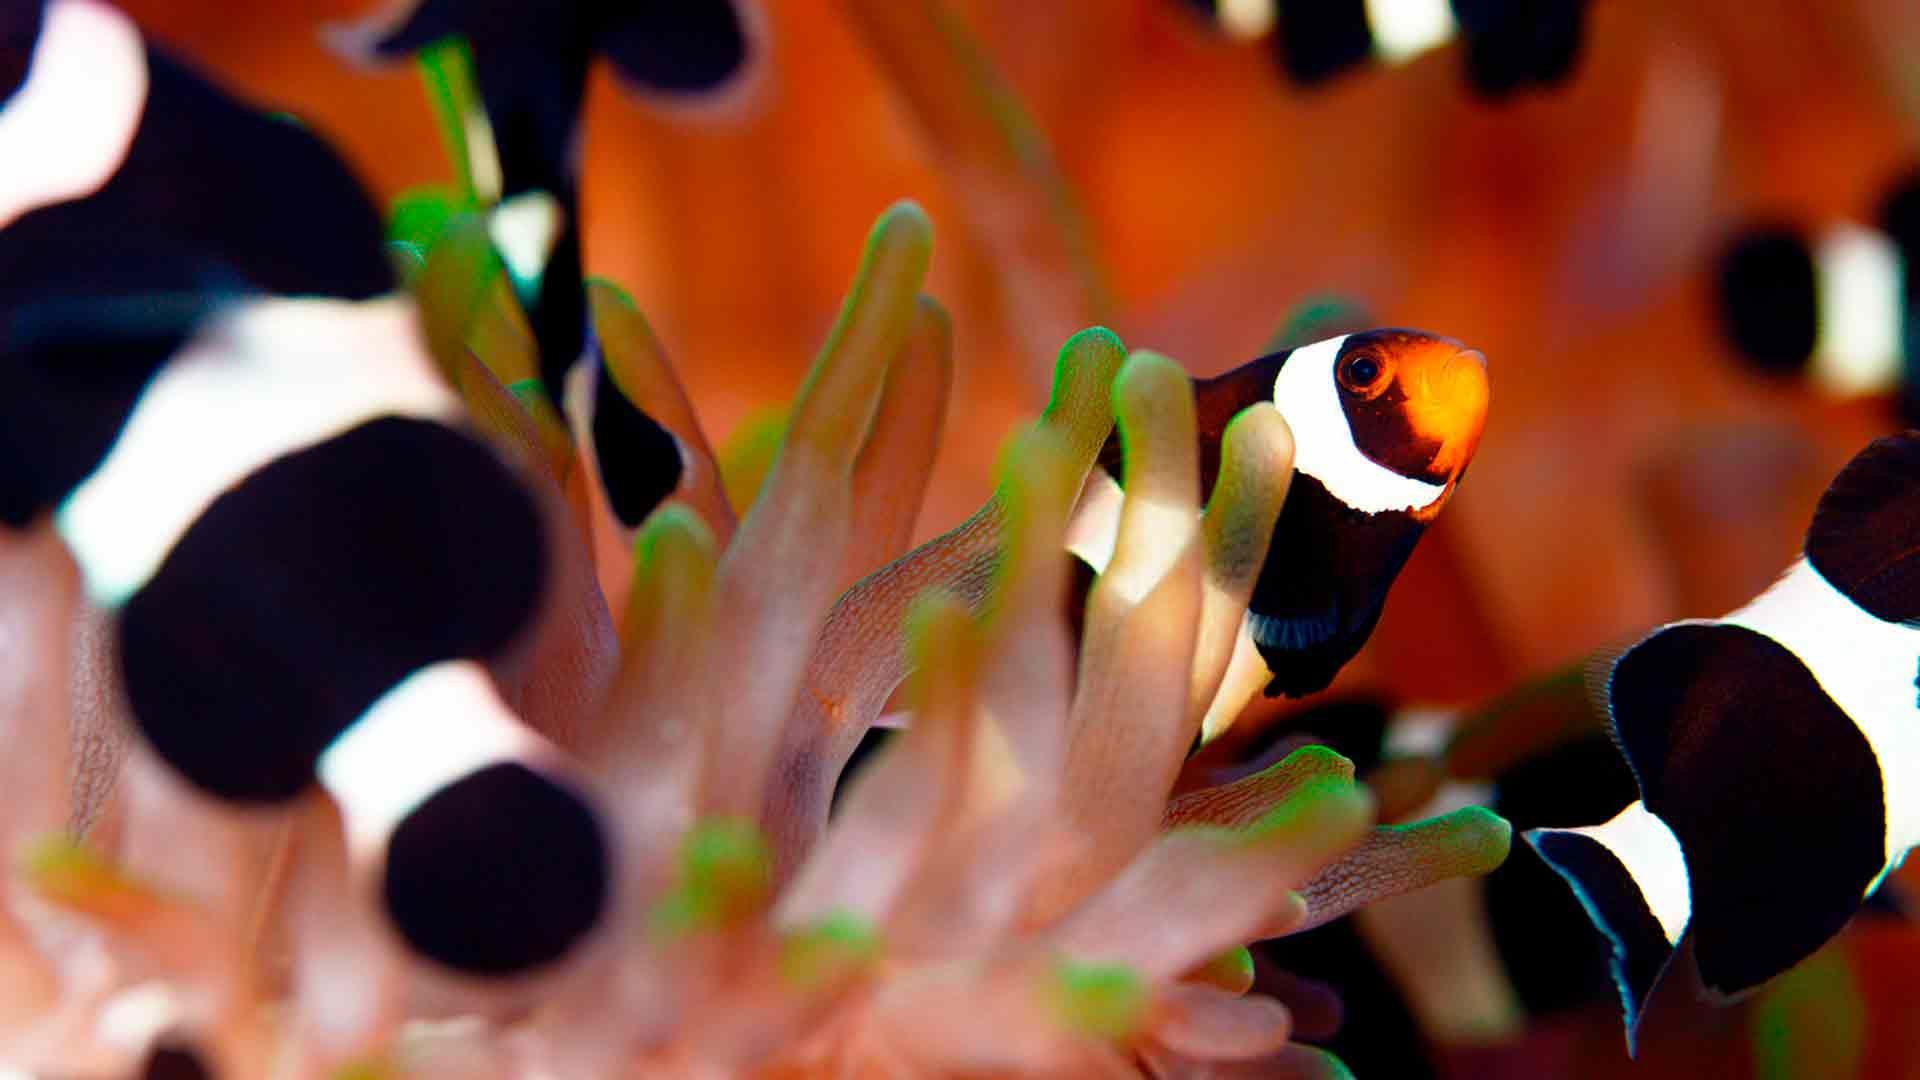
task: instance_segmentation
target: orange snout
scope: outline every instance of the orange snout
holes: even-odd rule
[[[1482,353],[1450,341],[1438,341],[1405,360],[1400,381],[1407,394],[1406,406],[1409,422],[1419,436],[1440,446],[1431,463],[1435,472],[1444,472],[1451,483],[1472,458],[1483,431],[1490,392],[1486,359]]]

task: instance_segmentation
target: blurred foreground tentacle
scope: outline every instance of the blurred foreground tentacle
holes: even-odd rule
[[[1114,403],[1127,453],[1127,476],[1113,559],[1087,596],[1076,689],[1068,720],[1070,742],[1061,807],[1068,821],[1090,838],[1090,848],[1070,874],[1052,876],[1038,905],[1060,911],[1083,897],[1087,882],[1098,881],[1146,843],[1158,828],[1166,798],[1192,735],[1188,705],[1194,644],[1201,605],[1202,551],[1195,414],[1190,381],[1174,362],[1156,354],[1136,353],[1115,380]]]
[[[776,734],[800,685],[812,641],[833,598],[834,582],[844,561],[852,514],[853,474],[859,448],[879,402],[886,366],[908,339],[931,252],[931,227],[923,211],[909,202],[891,207],[877,223],[841,314],[797,397],[788,431],[765,487],[722,558],[716,582],[716,620],[699,665],[713,680],[730,680],[734,690],[728,707],[702,718],[708,738],[699,802],[704,812],[757,818],[768,785]],[[760,658],[745,670],[735,670],[730,658],[741,655]]]
[[[786,721],[778,759],[780,783],[766,812],[782,866],[791,865],[820,834],[834,785],[845,762],[909,670],[900,627],[914,597],[930,586],[948,590],[977,611],[991,593],[1008,496],[1004,482],[985,506],[960,525],[863,578],[838,599],[813,645],[804,684]],[[1097,327],[1077,334],[1060,349],[1053,395],[1039,422],[1061,442],[1077,488],[1112,427],[1111,386],[1124,354],[1117,337]]]
[[[1252,644],[1244,631],[1247,604],[1267,557],[1270,542],[1293,476],[1293,443],[1290,429],[1276,407],[1264,402],[1244,410],[1229,423],[1223,436],[1220,471],[1202,519],[1207,555],[1201,618],[1196,641],[1189,706],[1204,742],[1220,734],[1251,698],[1253,687],[1245,687],[1245,697],[1236,698],[1241,688],[1226,685],[1232,656]]]

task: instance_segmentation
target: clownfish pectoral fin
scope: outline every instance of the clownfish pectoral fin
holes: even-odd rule
[[[1542,828],[1529,831],[1523,836],[1548,865],[1566,881],[1588,915],[1613,946],[1610,966],[1622,1000],[1630,1052],[1634,1044],[1641,1015],[1668,968],[1691,914],[1687,865],[1678,840],[1669,828],[1637,801],[1604,825],[1573,829]]]
[[[1877,440],[1848,461],[1819,501],[1804,545],[1808,561],[1830,585],[1862,609],[1884,622],[1920,623],[1920,432],[1911,431]]]
[[[1381,608],[1377,604],[1357,626],[1345,627],[1336,612],[1331,609],[1304,615],[1273,615],[1249,610],[1248,629],[1272,677],[1264,692],[1266,696],[1302,697],[1325,689],[1366,642],[1379,618]]]
[[[1804,959],[1842,928],[1887,863],[1887,811],[1880,759],[1860,726],[1836,703],[1800,656],[1769,635],[1732,623],[1681,623],[1664,628],[1624,654],[1611,675],[1610,692],[1616,735],[1639,781],[1645,807],[1670,827],[1684,853],[1690,877],[1695,958],[1706,989],[1730,997],[1755,987]]]

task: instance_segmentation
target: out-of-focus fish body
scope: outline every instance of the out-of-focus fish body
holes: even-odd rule
[[[549,748],[510,712],[482,665],[520,638],[541,606],[550,551],[538,503],[506,463],[465,429],[459,402],[428,357],[410,300],[394,292],[377,213],[333,151],[296,124],[255,114],[147,43],[129,20],[98,0],[51,0],[29,27],[0,27],[0,68],[25,72],[0,105],[0,351],[12,392],[0,400],[0,523],[17,528],[50,520],[74,555],[91,598],[113,613],[114,648],[132,717],[154,753],[202,792],[234,805],[281,806],[320,782],[339,800],[357,858],[381,871],[385,909],[416,952],[467,974],[507,974],[553,961],[599,920],[611,873],[600,822]]]

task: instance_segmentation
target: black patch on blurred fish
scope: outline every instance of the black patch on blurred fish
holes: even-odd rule
[[[140,1072],[140,1080],[212,1080],[213,1072],[198,1053],[190,1046],[182,1042],[169,1040],[158,1045],[150,1052]]]
[[[319,755],[377,699],[415,670],[443,659],[492,657],[508,645],[534,614],[546,576],[546,545],[535,503],[489,449],[443,424],[386,416],[267,463],[213,501],[177,542],[155,574],[125,605],[120,620],[120,657],[130,709],[151,744],[168,763],[205,791],[232,801],[277,801],[291,798],[312,782]]]
[[[1920,169],[1914,169],[1899,177],[1881,204],[1878,217],[1882,228],[1893,241],[1907,270],[1902,276],[1904,308],[1902,314],[1903,373],[1900,405],[1904,422],[1910,426],[1920,426]]]
[[[0,350],[11,387],[0,399],[0,524],[20,529],[63,498],[101,463],[151,377],[178,351],[213,304],[210,295],[189,292],[82,302],[54,296],[36,306],[0,307]]]
[[[1827,582],[1858,606],[1884,622],[1920,622],[1920,438],[1911,434],[1880,439],[1855,456],[1841,471],[1819,501],[1805,541],[1806,558]]]
[[[146,382],[223,302],[258,291],[362,299],[391,291],[394,282],[382,247],[380,217],[340,158],[316,138],[293,124],[264,117],[207,84],[159,50],[147,48],[149,91],[126,157],[98,192],[30,210],[0,231],[0,361],[14,389],[0,404],[0,521],[17,527],[57,502],[101,462]]]
[[[1692,891],[1692,932],[1700,974],[1708,988],[1730,995],[1759,984],[1810,954],[1843,926],[1886,861],[1886,822],[1880,761],[1853,720],[1834,703],[1798,656],[1767,636],[1734,624],[1671,625],[1624,654],[1610,684],[1617,734],[1637,776],[1646,808],[1671,827],[1685,854]]]
[[[1550,86],[1564,81],[1572,71],[1582,44],[1586,0],[1451,0],[1465,45],[1465,60],[1469,86],[1482,97],[1498,100],[1532,86]]]
[[[605,363],[598,365],[591,424],[596,460],[610,506],[621,523],[629,529],[638,528],[647,516],[679,487],[684,468],[678,442],[666,429],[632,404],[614,382]]]
[[[727,84],[747,63],[748,43],[740,17],[730,0],[683,0],[677,3],[626,5],[623,15],[609,21],[600,43],[622,76],[646,89],[675,93],[709,92]]]
[[[607,899],[610,877],[604,831],[583,798],[564,784],[515,762],[486,766],[440,789],[400,822],[389,839],[382,895],[387,911],[410,944],[428,958],[460,972],[482,976],[514,975],[556,961],[599,920]]]
[[[43,24],[44,4],[39,0],[8,0],[0,5],[0,108],[15,93],[24,82],[32,61],[32,54]]]
[[[1301,86],[1315,86],[1366,62],[1372,53],[1374,39],[1363,0],[1315,0],[1311,3],[1282,3],[1277,6],[1274,46],[1280,65],[1292,81]]]
[[[1752,228],[1735,237],[1720,257],[1716,299],[1721,321],[1735,349],[1758,371],[1770,375],[1798,375],[1806,369],[1815,346],[1818,314],[1815,264],[1809,244],[1800,230],[1781,225]]]
[[[550,192],[562,208],[564,223],[528,315],[540,347],[542,379],[552,400],[562,400],[566,373],[583,353],[588,336],[578,223],[578,131],[589,69],[596,53],[604,51],[627,81],[650,90],[687,95],[717,90],[729,84],[747,65],[749,46],[742,19],[730,0],[684,0],[633,4],[596,0],[531,3],[520,0],[422,0],[392,32],[369,43],[375,55],[396,59],[449,36],[465,37],[472,52],[475,78],[500,159],[503,199],[534,190]]]
[[[68,289],[77,277],[96,276],[103,291],[181,287],[216,273],[229,275],[253,289],[280,294],[364,299],[390,292],[395,282],[384,251],[381,217],[342,160],[319,139],[295,124],[261,115],[218,90],[151,45],[146,50],[150,89],[126,158],[101,189],[86,197],[33,209],[0,232],[0,300],[10,304]]]

